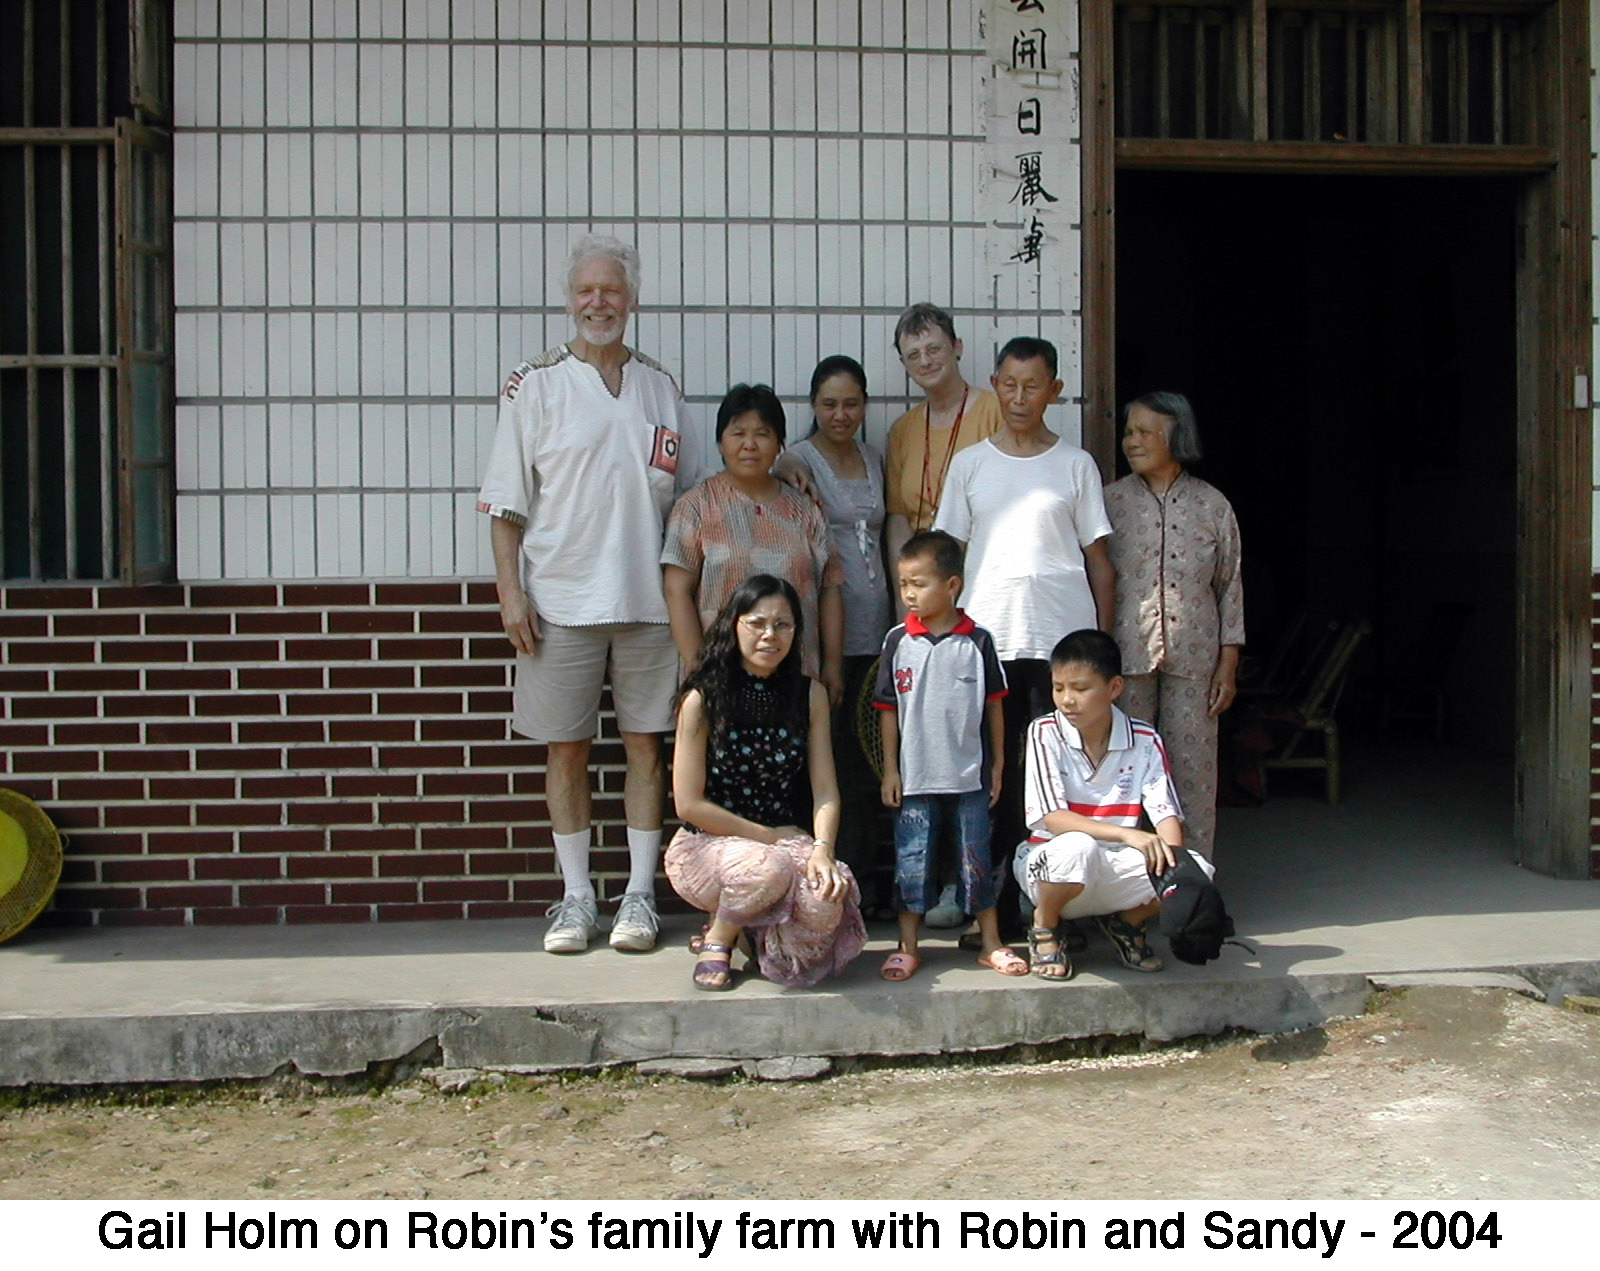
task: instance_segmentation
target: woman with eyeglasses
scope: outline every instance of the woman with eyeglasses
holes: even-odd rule
[[[837,703],[843,685],[841,567],[832,548],[826,519],[813,502],[774,476],[772,469],[785,441],[786,418],[782,404],[769,386],[736,384],[718,408],[715,437],[725,468],[681,497],[669,517],[661,558],[671,633],[685,669],[697,664],[705,631],[739,585],[754,574],[770,574],[788,581],[798,593],[803,632],[799,649],[803,674],[820,680]]]
[[[829,735],[829,706],[824,688],[802,673],[799,649],[806,624],[797,591],[785,580],[761,573],[744,581],[724,604],[707,631],[680,698],[673,769],[674,807],[683,824],[664,857],[668,879],[680,897],[712,917],[691,947],[697,956],[692,980],[698,989],[720,992],[733,984],[732,956],[743,934],[763,976],[785,986],[803,988],[841,970],[860,953],[866,939],[857,889],[850,870],[833,856],[841,811]]]

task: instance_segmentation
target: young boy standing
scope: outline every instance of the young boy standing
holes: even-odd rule
[[[990,853],[990,810],[998,794],[1004,761],[1001,704],[1007,688],[991,637],[956,606],[962,587],[962,550],[950,535],[931,530],[911,536],[898,553],[899,588],[908,617],[885,638],[874,701],[879,709],[884,758],[882,796],[886,804],[899,809],[896,825],[896,902],[899,909],[899,946],[882,965],[882,977],[895,982],[909,978],[919,968],[918,934],[925,912],[936,903],[940,891],[937,858],[941,824],[953,821],[958,842],[958,904],[979,918],[982,963],[1005,975],[1026,975],[1028,965],[1000,940]]]
[[[1183,820],[1162,741],[1150,724],[1128,718],[1115,704],[1124,687],[1118,645],[1102,630],[1075,630],[1054,647],[1049,664],[1054,711],[1029,725],[1025,752],[1027,841],[1016,850],[1014,874],[1034,906],[1034,924],[1028,932],[1031,970],[1045,978],[1066,979],[1074,973],[1057,929],[1063,919],[1093,917],[1127,968],[1150,973],[1163,965],[1146,944],[1144,926],[1161,908],[1151,877],[1176,864],[1183,849]],[[1210,865],[1191,853],[1210,876]]]

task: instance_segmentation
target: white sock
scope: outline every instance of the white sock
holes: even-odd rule
[[[627,832],[630,860],[630,874],[626,891],[653,895],[655,876],[659,860],[662,835],[662,830],[645,830],[628,827]]]
[[[593,898],[594,893],[589,868],[592,832],[592,827],[570,834],[553,834],[555,849],[563,877],[564,895]]]

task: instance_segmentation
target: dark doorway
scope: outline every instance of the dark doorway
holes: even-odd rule
[[[1515,750],[1517,391],[1515,232],[1517,182],[1504,178],[1285,176],[1123,171],[1116,181],[1116,391],[1119,400],[1156,388],[1183,390],[1195,404],[1207,455],[1196,470],[1231,498],[1244,537],[1250,661],[1267,658],[1296,612],[1369,618],[1374,631],[1354,666],[1341,717],[1356,774],[1364,740],[1375,741],[1384,709],[1419,663],[1442,687],[1441,732],[1446,744],[1504,757],[1508,827],[1511,759]],[[1397,738],[1433,736],[1431,720],[1391,724],[1390,756]],[[1285,774],[1282,789],[1315,797],[1316,783]],[[1430,655],[1442,632],[1458,642],[1447,654]]]

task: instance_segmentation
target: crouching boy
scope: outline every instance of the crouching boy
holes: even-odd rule
[[[1161,909],[1151,876],[1176,864],[1183,845],[1182,815],[1161,739],[1149,724],[1128,718],[1115,704],[1124,687],[1119,650],[1113,638],[1097,630],[1079,630],[1061,640],[1052,651],[1050,670],[1055,711],[1030,723],[1025,749],[1027,842],[1018,848],[1013,869],[1035,910],[1029,934],[1030,966],[1035,975],[1064,980],[1074,972],[1058,931],[1062,919],[1093,918],[1125,966],[1138,971],[1157,972],[1163,965],[1146,944],[1145,926]],[[1191,854],[1208,873],[1210,864]]]

